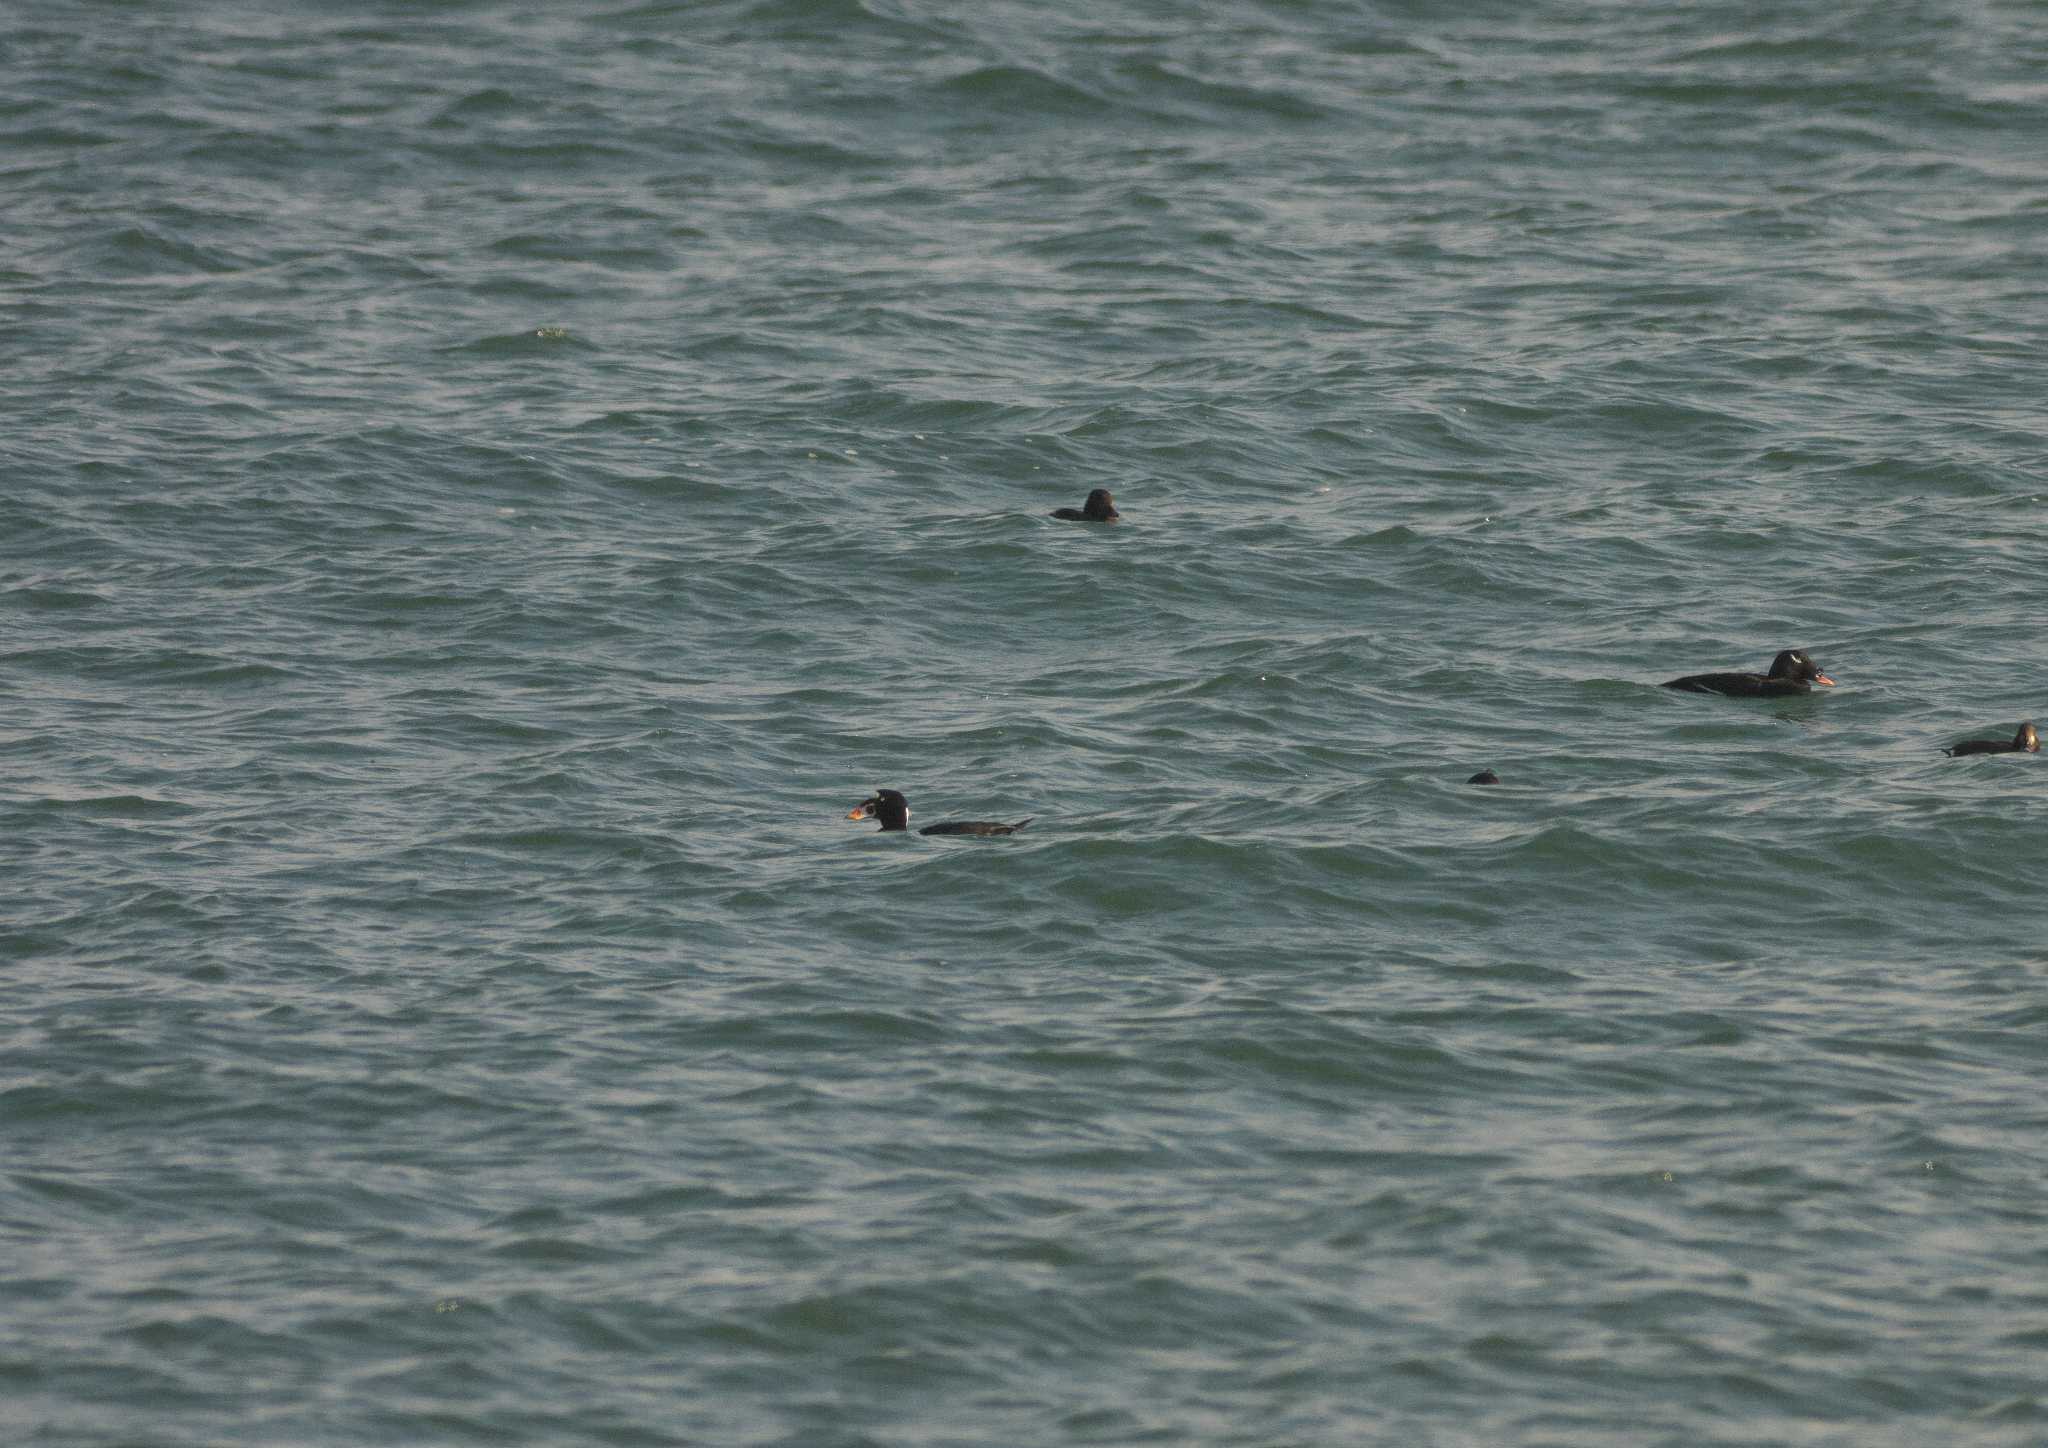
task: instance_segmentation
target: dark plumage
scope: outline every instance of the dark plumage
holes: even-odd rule
[[[894,789],[880,789],[851,811],[847,818],[854,820],[872,818],[879,819],[882,832],[907,831],[910,812],[906,797]],[[958,821],[944,822],[921,828],[917,833],[924,835],[1000,836],[1014,834],[1031,823],[1035,816],[1013,823],[978,821]]]
[[[1054,511],[1049,515],[1056,519],[1075,521],[1114,522],[1119,520],[1120,515],[1114,506],[1112,496],[1108,489],[1096,488],[1088,494],[1081,509],[1063,508]]]
[[[1773,661],[1768,674],[1746,673],[1714,673],[1686,676],[1666,682],[1662,687],[1692,692],[1709,693],[1740,697],[1771,697],[1809,693],[1813,684],[1831,688],[1836,684],[1804,650],[1793,649],[1780,652]]]
[[[2011,742],[1992,740],[1969,740],[1945,749],[1944,753],[1952,757],[1986,754],[2037,752],[2040,746],[2035,725],[2029,721],[2022,723]]]
[[[1471,776],[1466,782],[1471,785],[1495,785],[1501,783],[1500,777],[1491,769],[1485,769]]]

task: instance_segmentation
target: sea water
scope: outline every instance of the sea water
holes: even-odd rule
[[[0,25],[0,1412],[10,1442],[58,1445],[2038,1444],[2048,1437],[2042,856],[2048,761],[1939,752],[2044,715],[2048,24],[2031,3],[1554,3],[764,0],[618,5],[12,1]],[[1660,690],[1675,674],[1763,667],[1804,646],[1840,687],[1751,702]],[[914,821],[1036,818],[1013,838],[888,836],[844,816],[878,786],[906,793]],[[1117,526],[1051,521],[1095,486],[1115,492]]]

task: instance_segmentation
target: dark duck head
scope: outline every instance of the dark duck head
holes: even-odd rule
[[[1794,649],[1780,652],[1774,659],[1766,678],[1794,681],[1807,684],[1817,684],[1824,687],[1834,687],[1836,682],[1825,674],[1815,660],[1803,650]]]
[[[910,813],[906,798],[901,792],[891,789],[880,789],[849,812],[848,818],[852,820],[879,819],[883,831],[905,831]]]
[[[851,820],[878,819],[883,832],[907,830],[910,813],[906,797],[894,789],[879,789],[856,807],[846,817]],[[924,827],[917,832],[923,835],[959,835],[994,836],[1014,834],[1033,821],[1031,817],[1014,823],[986,821],[948,821]]]
[[[1814,685],[1833,688],[1836,682],[1824,673],[1816,661],[1803,649],[1782,650],[1774,659],[1768,673],[1715,673],[1686,676],[1666,682],[1663,687],[1687,691],[1738,696],[1778,696],[1809,693]]]
[[[1096,488],[1088,494],[1081,509],[1063,508],[1054,511],[1049,515],[1057,519],[1076,521],[1113,522],[1119,520],[1120,516],[1114,505],[1112,496],[1108,489]]]
[[[1943,751],[1952,757],[1982,754],[2038,752],[2040,746],[2035,725],[2030,721],[2022,723],[2011,742],[1992,740],[1968,740]]]

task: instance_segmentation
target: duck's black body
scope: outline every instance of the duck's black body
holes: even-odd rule
[[[1813,684],[1831,688],[1836,684],[1807,653],[1800,649],[1781,651],[1775,658],[1768,673],[1711,673],[1686,676],[1668,681],[1662,687],[1691,692],[1718,694],[1737,697],[1774,697],[1810,693]]]
[[[1471,776],[1466,782],[1472,785],[1495,785],[1501,783],[1500,777],[1491,769],[1485,769]]]
[[[1968,740],[1946,749],[1944,753],[1952,757],[1986,754],[2037,752],[2040,746],[2035,726],[2031,721],[2023,722],[2011,742],[1991,740]]]
[[[1073,521],[1114,522],[1121,518],[1114,506],[1111,493],[1106,489],[1097,488],[1089,493],[1081,509],[1063,508],[1054,511],[1049,515],[1056,519]]]
[[[881,831],[907,831],[910,812],[906,798],[901,792],[891,789],[880,789],[849,813],[848,818],[856,820],[874,818],[880,820]],[[1014,834],[1032,822],[1033,816],[1014,823],[979,821],[952,821],[926,826],[916,832],[922,835],[998,836]]]

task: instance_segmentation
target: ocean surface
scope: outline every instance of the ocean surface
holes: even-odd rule
[[[0,1437],[21,1445],[1559,1445],[2037,1445],[2048,1441],[2048,758],[1945,759],[1942,746],[2048,719],[2048,10],[2035,0],[1557,2],[749,0],[623,5],[8,0],[0,45]],[[1840,687],[1777,701],[1663,691],[1674,674],[1763,667],[1782,648],[1809,648]],[[886,785],[924,822],[1036,817],[1006,839],[886,835],[846,813]],[[1093,487],[1113,489],[1120,525],[1052,521]]]

